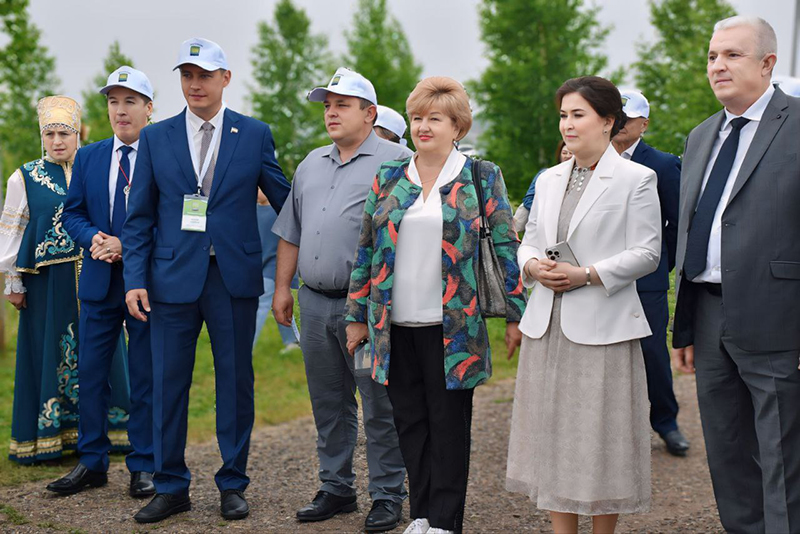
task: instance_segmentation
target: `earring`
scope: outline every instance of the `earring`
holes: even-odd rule
[[[604,130],[603,133],[606,134],[608,133],[608,130]]]

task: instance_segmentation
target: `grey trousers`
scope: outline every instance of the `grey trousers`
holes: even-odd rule
[[[800,371],[798,367],[799,352],[751,352],[742,350],[733,343],[724,323],[722,298],[698,288],[695,328],[695,364],[699,405],[710,471],[721,522],[726,531],[734,533],[763,533],[772,534],[800,532]]]
[[[344,314],[345,299],[330,299],[302,286],[298,294],[300,309],[300,343],[304,358],[309,392],[318,435],[317,450],[320,464],[319,475],[322,485],[320,489],[339,496],[355,495],[353,456],[358,434],[358,405],[355,394],[357,387],[361,398],[366,439],[369,476],[368,490],[372,500],[387,499],[399,503],[408,496],[404,486],[405,470],[393,417],[392,407],[385,386],[375,382],[369,377],[355,377],[353,373],[353,358],[347,353]]]

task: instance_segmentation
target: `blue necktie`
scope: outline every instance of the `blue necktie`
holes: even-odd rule
[[[750,120],[740,117],[731,121],[732,130],[720,149],[692,221],[688,234],[686,252],[683,269],[685,279],[690,281],[706,270],[708,247],[714,217],[733,166],[738,148],[741,130]]]
[[[114,206],[111,221],[111,234],[117,237],[121,236],[122,229],[126,216],[126,196],[124,192],[125,188],[128,184],[127,178],[131,178],[129,155],[133,148],[126,145],[119,148],[122,154],[119,159],[120,167],[117,178],[114,201]]]

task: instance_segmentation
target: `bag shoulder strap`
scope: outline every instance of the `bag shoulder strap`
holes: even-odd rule
[[[489,225],[488,218],[485,209],[484,193],[482,183],[483,171],[485,167],[482,160],[478,158],[472,158],[472,167],[471,165],[473,183],[477,194],[481,221],[481,236],[484,236]]]

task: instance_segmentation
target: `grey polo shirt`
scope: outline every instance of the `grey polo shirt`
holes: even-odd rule
[[[303,282],[312,288],[322,290],[340,290],[348,288],[366,199],[381,163],[411,156],[412,152],[404,146],[381,139],[373,131],[348,162],[342,164],[336,144],[315,149],[300,164],[295,173],[290,194],[271,230],[281,238],[299,247],[298,270]]]

